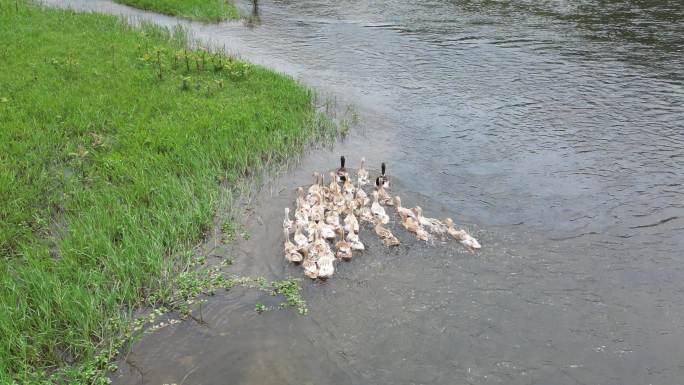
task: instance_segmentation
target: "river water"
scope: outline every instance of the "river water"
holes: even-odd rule
[[[296,168],[267,183],[253,204],[246,226],[252,238],[230,246],[207,243],[207,254],[236,256],[236,265],[227,271],[276,279],[302,275],[300,270],[284,263],[280,252],[282,207],[293,203],[293,188],[309,181],[311,171],[331,169],[341,153],[353,164],[364,155],[373,167],[386,160],[397,183],[392,189],[409,206],[420,204],[429,216],[451,216],[472,230],[484,247],[474,254],[452,243],[417,244],[401,233],[404,245],[390,252],[369,235],[362,236],[370,249],[350,263],[340,264],[334,278],[325,283],[303,281],[310,315],[300,317],[292,311],[253,312],[255,302],[275,303],[273,299],[251,290],[237,289],[213,296],[201,311],[206,324],[185,321],[142,338],[114,378],[116,384],[678,384],[684,382],[684,3],[678,0],[484,1],[264,1],[249,21],[206,25],[143,12],[101,0],[47,0],[52,4],[132,16],[166,25],[184,24],[196,39],[286,73],[358,111],[361,123],[351,136],[331,149],[312,150]],[[251,3],[239,3],[242,13],[251,14]]]

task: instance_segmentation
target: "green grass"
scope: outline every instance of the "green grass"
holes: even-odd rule
[[[225,194],[222,186],[237,186],[265,166],[280,162],[302,150],[310,141],[330,132],[312,106],[312,94],[293,80],[256,66],[204,51],[184,51],[184,34],[145,26],[137,31],[114,17],[40,8],[7,0],[0,1],[0,188],[0,383],[49,383],[49,377],[81,383],[104,383],[107,379],[96,374],[111,360],[110,352],[121,346],[117,342],[134,308],[161,302],[188,265],[190,248],[201,240]],[[291,285],[282,285],[277,290],[302,311]]]
[[[120,3],[134,7],[161,13],[171,15],[197,20],[215,22],[223,20],[234,19],[238,19],[238,13],[233,3],[229,0],[114,0]]]

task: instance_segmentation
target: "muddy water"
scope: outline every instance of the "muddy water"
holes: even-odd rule
[[[173,325],[141,340],[114,379],[116,384],[386,384],[677,384],[684,378],[684,60],[684,5],[679,1],[488,1],[356,2],[321,0],[317,1],[264,1],[250,23],[207,24],[183,22],[195,37],[291,75],[345,103],[353,103],[361,115],[361,127],[332,151],[315,150],[293,171],[269,182],[256,200],[246,227],[253,237],[230,247],[208,242],[207,254],[236,256],[231,272],[278,279],[301,274],[282,260],[280,230],[282,206],[292,203],[294,187],[308,181],[311,171],[331,168],[342,152],[353,162],[364,154],[373,166],[385,159],[398,183],[392,188],[409,205],[420,204],[430,216],[451,216],[470,227],[485,247],[473,254],[451,243],[417,244],[397,230],[405,245],[389,252],[366,232],[367,253],[341,266],[329,283],[304,282],[311,314],[302,317],[286,310],[255,314],[255,302],[272,303],[272,298],[241,288],[214,296],[203,309],[204,326],[189,322]],[[48,0],[57,4],[128,15],[171,26],[179,21],[98,0]],[[250,14],[249,4],[240,4],[244,13]]]

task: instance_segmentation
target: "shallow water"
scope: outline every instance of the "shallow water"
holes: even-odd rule
[[[684,124],[684,4],[679,0],[493,1],[356,2],[321,0],[260,2],[258,20],[207,25],[182,21],[196,38],[284,72],[358,109],[362,126],[333,150],[315,150],[294,170],[264,186],[247,225],[251,238],[231,247],[206,245],[210,255],[235,255],[237,264],[228,271],[277,279],[301,275],[300,270],[286,264],[281,257],[281,209],[294,200],[293,188],[309,181],[311,171],[332,168],[342,152],[352,165],[364,154],[372,166],[385,159],[397,184],[392,188],[408,206],[420,204],[429,216],[451,216],[474,231],[484,248],[474,254],[453,243],[417,244],[397,229],[404,245],[388,252],[366,231],[367,253],[339,266],[335,277],[324,284],[304,281],[311,314],[302,317],[286,310],[255,314],[254,303],[274,300],[242,288],[214,296],[203,309],[204,326],[189,322],[171,326],[142,339],[114,379],[117,384],[284,384],[465,384],[676,384],[684,377]],[[51,3],[133,16],[172,26],[178,21],[99,0],[47,0]],[[239,4],[249,14],[249,3]]]

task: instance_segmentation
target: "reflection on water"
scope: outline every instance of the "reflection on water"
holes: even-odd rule
[[[253,28],[261,25],[261,21],[259,15],[259,11],[258,0],[252,0],[252,4],[251,13],[245,19],[245,25],[248,27]]]
[[[421,204],[430,216],[453,216],[473,229],[484,248],[476,254],[438,243],[425,250],[408,244],[391,252],[369,239],[369,251],[351,263],[341,265],[330,282],[305,284],[311,313],[304,318],[289,312],[253,313],[256,294],[237,291],[215,297],[204,311],[207,328],[183,322],[142,341],[130,357],[145,375],[124,367],[116,383],[141,383],[246,384],[294,383],[411,384],[674,384],[684,379],[684,285],[684,189],[684,3],[678,0],[482,1],[453,0],[353,2],[349,1],[272,1],[260,1],[253,29],[234,22],[211,25],[183,22],[200,39],[286,73],[359,108],[364,127],[333,151],[314,151],[296,170],[268,183],[248,223],[253,238],[232,248],[219,248],[210,252],[237,256],[235,272],[277,278],[300,274],[282,260],[280,232],[281,208],[292,201],[292,188],[310,180],[309,170],[331,168],[341,153],[352,163],[364,154],[372,165],[387,159],[405,205]],[[47,1],[151,19],[169,26],[176,20],[141,12],[102,0],[51,0]],[[238,4],[248,16],[254,4],[247,2]]]

